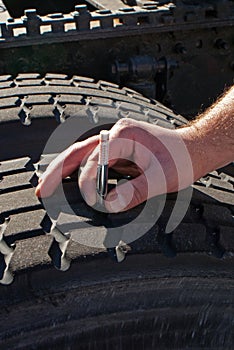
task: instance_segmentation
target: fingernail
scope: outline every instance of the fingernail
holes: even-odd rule
[[[42,186],[38,185],[35,190],[35,195],[38,197],[40,197],[40,187]]]

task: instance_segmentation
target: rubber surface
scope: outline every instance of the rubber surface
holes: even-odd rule
[[[56,74],[48,74],[43,78],[39,78],[39,74],[21,74],[13,80],[8,76],[4,76],[0,77],[0,120],[1,124],[0,137],[0,146],[5,149],[0,159],[5,160],[15,157],[30,156],[35,162],[41,154],[45,144],[51,133],[59,123],[70,117],[78,117],[81,121],[80,125],[84,128],[88,125],[89,128],[99,123],[112,123],[120,118],[127,117],[148,121],[159,125],[173,128],[174,125],[181,125],[187,121],[181,116],[176,116],[172,111],[160,104],[150,100],[135,92],[127,88],[119,89],[116,84],[100,81],[96,83],[90,78],[78,77],[68,78],[64,75]],[[46,117],[46,123],[41,121]],[[30,125],[30,128],[24,128]]]
[[[159,220],[149,232],[138,240],[123,248],[127,250],[126,259],[122,264],[114,264],[116,256],[114,251],[87,247],[57,233],[48,217],[42,204],[34,195],[34,187],[37,181],[34,163],[38,161],[47,140],[58,124],[69,118],[79,118],[81,127],[79,131],[81,135],[94,126],[96,131],[104,124],[111,125],[120,118],[127,117],[142,120],[168,128],[174,128],[185,124],[186,120],[157,102],[152,101],[129,89],[119,89],[115,84],[104,82],[94,82],[91,78],[76,77],[70,78],[60,75],[49,74],[41,79],[38,74],[23,74],[14,79],[9,76],[0,76],[0,146],[1,152],[0,175],[0,249],[1,283],[8,284],[15,280],[11,286],[1,287],[0,294],[3,318],[18,308],[30,309],[29,318],[32,322],[34,309],[37,314],[40,308],[31,299],[42,302],[42,306],[56,307],[73,290],[83,294],[73,303],[78,307],[77,302],[84,302],[83,297],[97,289],[97,297],[103,295],[100,286],[107,283],[110,289],[116,283],[119,287],[134,290],[134,285],[143,273],[147,286],[150,280],[153,286],[152,296],[162,283],[168,289],[168,283],[177,286],[182,283],[190,296],[196,293],[189,288],[190,283],[200,284],[204,293],[199,302],[201,309],[207,304],[207,296],[215,286],[222,289],[212,305],[212,317],[221,317],[216,305],[222,300],[227,300],[224,307],[229,315],[228,289],[222,285],[227,282],[231,289],[232,268],[234,248],[234,188],[233,165],[207,175],[195,184],[191,204],[181,224],[170,234],[165,234],[165,225],[173,209],[176,199],[176,194],[168,195],[165,207]],[[5,319],[0,344],[1,348],[21,349],[26,348],[49,348],[46,338],[46,329],[56,323],[53,339],[60,339],[58,326],[68,327],[67,318],[70,313],[69,322],[75,322],[72,329],[81,327],[77,322],[87,316],[93,317],[92,311],[86,314],[66,312],[66,302],[62,307],[63,311],[60,320],[50,309],[47,322],[38,318],[34,327],[22,325],[23,315],[9,317],[13,328],[7,331],[8,325]],[[106,222],[123,222],[138,215],[141,206],[126,213],[101,217],[86,205],[80,195],[75,177],[64,181],[64,189],[69,202],[84,221],[92,220],[96,228],[105,227]],[[230,317],[224,321],[223,331],[226,335],[220,340],[210,340],[219,326],[214,323],[211,327],[211,331],[204,344],[204,348],[227,347],[231,344],[230,332]],[[138,308],[138,298],[145,293],[141,282],[137,287],[143,294],[133,296],[136,301],[129,307],[132,313]],[[84,343],[80,349],[87,348],[86,338],[78,332],[70,337]],[[100,333],[95,347],[90,345],[91,349],[102,348]],[[95,298],[92,305],[98,315],[98,303]],[[147,315],[143,324],[139,321],[144,329],[151,316]],[[63,139],[61,150],[69,144],[69,140]],[[127,304],[126,298],[120,308],[122,313]],[[66,270],[71,267],[64,275],[54,269]],[[152,306],[152,310],[160,308],[159,303]],[[86,330],[94,327],[87,321]],[[176,345],[176,338],[173,332],[172,343]],[[38,336],[37,345],[33,344],[33,338]],[[119,311],[114,307],[107,314]],[[162,307],[170,307],[166,300]],[[21,334],[29,334],[23,341]],[[44,168],[49,158],[44,157]],[[171,300],[180,300],[179,294]],[[99,320],[103,326],[107,319]],[[211,283],[210,287],[206,283],[206,277]],[[180,348],[188,344],[186,339]],[[199,343],[190,343],[199,348]],[[172,260],[164,257],[170,257],[178,256]],[[177,305],[180,311],[183,303]],[[55,291],[62,295],[54,296]],[[38,328],[43,329],[42,336]],[[127,288],[125,279],[129,280]],[[106,295],[103,300],[109,300]],[[163,330],[163,340],[166,334]],[[148,313],[151,307],[147,306]],[[62,340],[66,343],[66,337]]]

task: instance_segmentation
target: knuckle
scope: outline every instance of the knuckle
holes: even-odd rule
[[[126,126],[134,124],[136,121],[134,119],[130,118],[122,118],[118,120],[116,124],[123,125],[128,125]]]
[[[136,121],[134,119],[128,118],[123,118],[119,120],[118,120],[115,125],[118,127],[123,128],[127,128],[131,127],[130,128],[136,125]]]
[[[129,135],[130,133],[134,133],[134,130],[139,126],[137,122],[133,119],[129,118],[123,118],[119,120],[115,123],[115,124],[112,130],[112,132],[116,135],[120,136]]]

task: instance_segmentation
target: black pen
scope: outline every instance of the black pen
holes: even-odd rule
[[[109,131],[107,130],[103,130],[100,132],[99,139],[99,156],[97,170],[97,179],[96,186],[97,196],[97,200],[98,204],[102,205],[107,193],[108,181],[108,170],[109,148]]]

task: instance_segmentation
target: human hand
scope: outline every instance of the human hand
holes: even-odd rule
[[[205,113],[188,126],[174,130],[167,129],[143,122],[125,118],[118,121],[110,130],[109,157],[109,166],[121,173],[131,175],[133,179],[118,186],[107,194],[105,202],[106,209],[111,212],[117,212],[129,209],[154,196],[169,192],[174,192],[187,187],[202,176],[215,169],[223,166],[233,161],[234,147],[233,135],[234,129],[234,87],[233,87]],[[75,143],[62,153],[50,164],[40,180],[36,190],[36,196],[47,197],[52,194],[63,178],[75,171],[83,162],[84,166],[79,177],[79,186],[88,205],[94,205],[96,201],[96,178],[98,155],[98,148],[99,136],[93,136],[84,141]]]
[[[194,179],[190,156],[181,136],[178,130],[167,129],[130,119],[122,119],[114,125],[110,131],[109,158],[109,166],[124,175],[131,175],[133,179],[117,186],[117,187],[108,193],[105,202],[106,209],[111,212],[117,212],[129,209],[143,202],[149,198],[167,192],[173,192],[186,187],[192,183]],[[96,201],[96,179],[98,155],[98,136],[94,136],[84,141],[75,143],[57,157],[48,167],[46,171],[40,179],[36,191],[36,196],[46,197],[50,196],[54,191],[63,178],[67,176],[73,172],[83,163],[82,171],[79,177],[79,183],[80,189],[87,203],[92,207]]]

